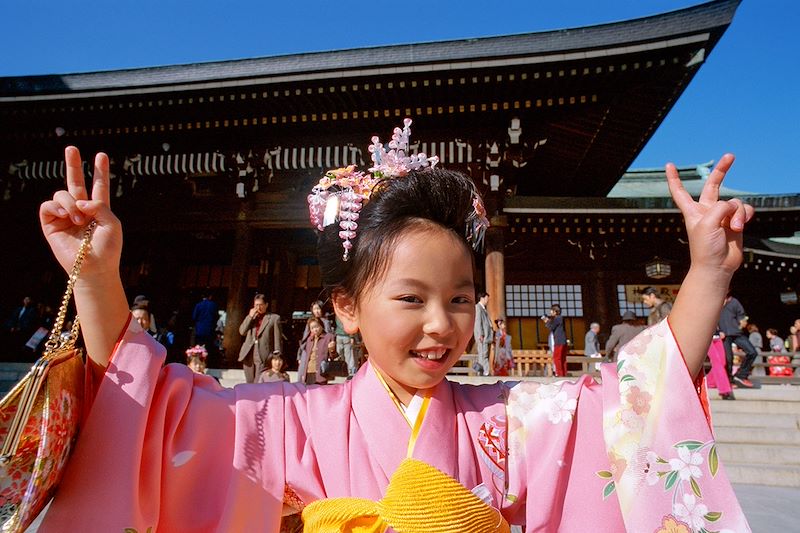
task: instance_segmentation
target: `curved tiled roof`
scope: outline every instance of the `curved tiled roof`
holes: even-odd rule
[[[704,4],[663,14],[625,21],[568,29],[514,35],[308,53],[249,59],[87,73],[12,77],[0,78],[0,96],[8,97],[47,94],[59,94],[125,88],[137,88],[278,76],[305,73],[331,73],[332,78],[337,71],[402,66],[462,63],[500,57],[551,56],[553,61],[574,58],[561,56],[582,52],[588,57],[603,55],[603,48],[631,46],[642,43],[669,40],[700,32],[708,32],[728,26],[741,0],[716,0]]]

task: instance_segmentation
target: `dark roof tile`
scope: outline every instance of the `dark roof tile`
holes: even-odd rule
[[[543,55],[622,46],[724,28],[729,25],[741,0],[716,0],[704,4],[663,14],[626,21],[568,29],[514,35],[308,53],[249,59],[73,74],[12,77],[0,78],[0,96],[10,97],[43,94],[57,94],[123,88],[147,87],[308,73],[327,72],[334,76],[336,71],[386,66],[442,63],[493,58]]]

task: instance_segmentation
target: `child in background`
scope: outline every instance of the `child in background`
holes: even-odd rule
[[[718,201],[718,189],[734,158],[726,154],[708,178],[699,201],[694,201],[681,184],[674,165],[667,166],[668,184],[685,219],[692,263],[670,317],[628,342],[615,364],[602,365],[602,385],[588,377],[549,384],[533,382],[463,386],[444,379],[471,339],[475,308],[473,248],[480,248],[487,222],[482,200],[469,178],[453,171],[427,168],[434,163],[422,154],[407,155],[410,119],[396,129],[388,152],[374,136],[370,174],[351,167],[329,172],[308,197],[313,222],[320,232],[319,257],[324,283],[347,334],[360,331],[370,356],[350,382],[326,387],[274,383],[223,388],[177,364],[161,368],[164,350],[130,320],[119,275],[122,231],[109,206],[108,157],[98,154],[90,201],[76,148],[66,149],[67,189],[41,206],[42,229],[62,267],[69,271],[85,224],[93,217],[98,225],[75,295],[92,367],[88,389],[97,391],[92,409],[57,494],[39,531],[261,531],[275,533],[287,508],[302,511],[306,531],[417,531],[509,532],[512,523],[529,532],[750,530],[717,456],[698,377],[731,276],[742,261],[742,230],[753,209],[737,200]]]
[[[280,351],[274,351],[270,356],[268,363],[270,367],[262,372],[259,377],[257,382],[261,383],[278,382],[280,381],[289,382],[291,377],[285,372],[283,370],[285,363]]]
[[[791,361],[791,357],[788,353],[785,347],[784,340],[778,335],[778,331],[773,328],[769,328],[766,333],[769,343],[771,351],[776,353],[780,353],[781,355],[768,356],[767,358],[769,365],[768,370],[770,376],[789,377],[793,376],[793,367],[781,365],[790,365]]]
[[[206,362],[208,355],[208,353],[204,346],[200,345],[196,345],[186,350],[187,366],[194,372],[200,374],[205,374],[207,369]]]
[[[513,360],[512,341],[511,336],[507,334],[505,320],[498,319],[494,321],[496,325],[495,342],[495,347],[494,368],[493,375],[498,376],[509,376],[513,368],[514,363]]]

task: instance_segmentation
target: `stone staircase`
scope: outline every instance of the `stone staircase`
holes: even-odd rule
[[[245,383],[244,371],[241,369],[208,369],[206,373],[217,378],[223,387],[232,387],[240,383]],[[292,380],[296,379],[296,372],[290,373]]]
[[[0,363],[0,397],[12,389],[14,385],[26,375],[32,366],[33,363],[6,363]]]
[[[720,457],[732,482],[737,483],[800,488],[800,386],[767,385],[760,389],[735,391],[737,401],[711,400],[712,418]],[[711,391],[710,396],[715,397],[717,392]]]
[[[232,387],[238,384],[245,383],[244,371],[240,369],[208,369],[206,373],[217,378],[223,387]],[[294,384],[297,380],[297,371],[287,371],[290,377],[290,381]],[[328,382],[331,383],[340,383],[345,381],[345,378],[338,377]]]

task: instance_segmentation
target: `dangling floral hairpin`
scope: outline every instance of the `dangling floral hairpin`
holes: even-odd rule
[[[403,120],[403,128],[396,127],[388,144],[389,152],[385,148],[378,136],[373,136],[369,148],[373,164],[368,173],[356,170],[354,165],[329,171],[320,180],[307,197],[311,223],[320,231],[339,220],[339,233],[344,251],[343,260],[348,261],[358,226],[359,212],[369,199],[375,185],[381,180],[406,176],[411,171],[428,167],[433,168],[440,161],[437,156],[428,157],[424,152],[407,156],[412,121],[409,117]],[[466,237],[476,250],[482,244],[484,231],[489,225],[484,207],[479,195],[474,191],[473,198],[474,211],[467,220]]]

